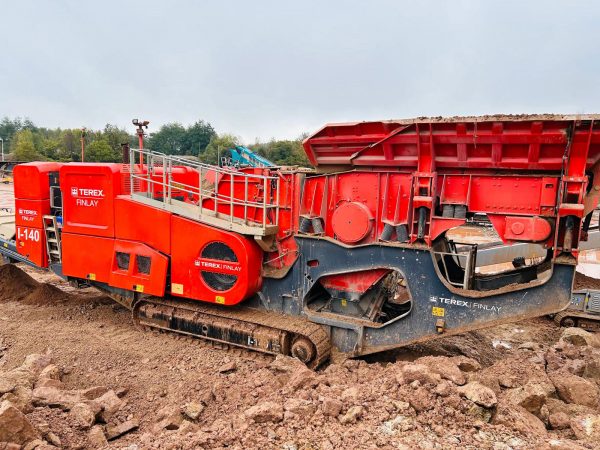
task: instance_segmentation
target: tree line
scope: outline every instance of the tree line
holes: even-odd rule
[[[101,130],[86,129],[83,134],[81,129],[70,129],[37,127],[30,119],[4,117],[0,122],[0,137],[4,142],[5,160],[26,161],[45,160],[66,162],[81,161],[81,138],[85,141],[85,162],[120,162],[122,158],[122,144],[127,143],[135,148],[139,147],[137,135],[115,125],[108,124]],[[243,143],[233,134],[218,134],[209,122],[200,120],[188,126],[176,122],[163,125],[144,140],[145,148],[162,153],[184,156],[211,164],[217,164],[221,156],[227,156],[227,150]],[[301,144],[303,136],[290,140],[271,140],[267,142],[256,142],[247,147],[279,165],[309,165]]]

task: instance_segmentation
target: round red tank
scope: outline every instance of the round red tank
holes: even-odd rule
[[[339,204],[332,216],[332,225],[334,233],[338,239],[347,244],[354,244],[362,240],[370,233],[372,225],[372,218],[369,209],[363,204],[356,202],[344,202]]]

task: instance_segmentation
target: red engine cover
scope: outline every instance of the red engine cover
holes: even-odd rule
[[[261,285],[262,252],[256,243],[252,240],[237,234],[220,230],[177,216],[172,216],[171,259],[171,291],[173,295],[214,303],[229,305],[235,305],[257,292]]]

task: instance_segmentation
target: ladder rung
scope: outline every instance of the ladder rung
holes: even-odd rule
[[[60,256],[60,252],[57,250],[50,250],[50,254],[56,255]]]
[[[58,240],[54,238],[48,238],[47,241],[51,243],[58,243]]]

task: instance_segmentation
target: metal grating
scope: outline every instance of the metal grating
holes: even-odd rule
[[[600,292],[595,292],[590,294],[587,305],[587,310],[591,312],[593,312],[600,313]]]

